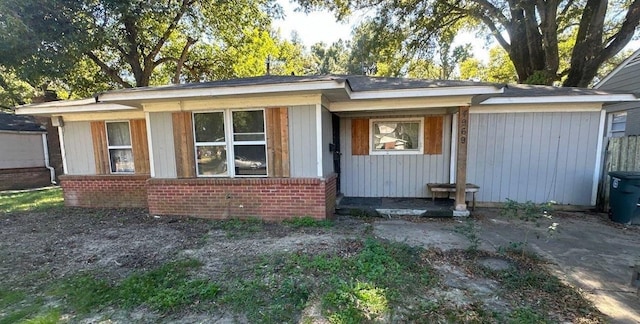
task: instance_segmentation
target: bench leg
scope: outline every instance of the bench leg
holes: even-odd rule
[[[472,195],[472,211],[475,211],[476,199],[476,192],[473,192]]]

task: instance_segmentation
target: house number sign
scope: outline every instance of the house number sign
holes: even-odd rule
[[[461,144],[466,144],[467,142],[468,128],[468,123],[469,111],[468,107],[461,107],[460,112],[459,123],[460,131],[459,136],[460,134],[460,139],[459,139]]]

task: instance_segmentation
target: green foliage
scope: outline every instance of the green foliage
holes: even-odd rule
[[[259,232],[263,230],[264,223],[260,218],[254,217],[241,219],[239,218],[231,218],[227,220],[220,222],[222,229],[226,231],[228,237],[244,237],[247,235]]]
[[[470,244],[466,251],[476,255],[481,242],[478,233],[478,229],[476,225],[474,220],[469,217],[464,221],[463,225],[457,226],[455,229],[456,232],[463,235],[468,239]]]
[[[172,311],[202,301],[208,301],[214,299],[219,291],[219,286],[206,280],[190,278],[189,271],[201,267],[201,263],[195,260],[186,260],[168,263],[154,270],[134,274],[118,284],[112,284],[105,280],[89,275],[82,275],[72,278],[53,290],[54,295],[64,297],[67,303],[77,312],[85,313],[96,308],[100,308],[111,305],[115,305],[129,309],[144,305],[162,312]]]
[[[552,323],[549,321],[540,314],[528,307],[522,307],[515,310],[510,314],[508,323],[513,324],[539,324]]]
[[[56,324],[60,322],[60,311],[56,309],[51,309],[46,312],[47,313],[42,314],[30,319],[26,320],[21,323],[25,324]]]
[[[546,202],[548,203],[537,204],[531,201],[527,201],[522,203],[507,198],[501,211],[501,215],[506,216],[513,219],[517,219],[526,222],[533,223],[535,226],[540,227],[543,221],[549,221],[554,217],[552,217],[554,201]],[[557,229],[558,223],[552,222],[547,226],[545,235],[552,236]],[[522,249],[522,253],[524,257],[525,251],[524,246],[528,245],[528,240],[530,232],[530,228],[527,228],[525,234]]]
[[[466,80],[474,80],[487,82],[506,83],[513,83],[517,82],[517,74],[514,65],[510,60],[506,51],[500,47],[492,47],[489,51],[489,59],[486,64],[473,57],[466,59],[460,63],[460,78]]]
[[[405,296],[434,285],[437,280],[433,270],[421,261],[421,249],[415,249],[402,244],[394,244],[370,238],[363,242],[357,241],[348,242],[348,246],[358,247],[353,254],[345,257],[331,254],[311,255],[293,253],[271,256],[255,267],[252,275],[228,281],[224,285],[220,301],[235,311],[246,313],[249,322],[274,323],[291,322],[308,302],[312,293],[322,301],[323,312],[332,322],[349,323],[357,323],[363,320],[373,320],[382,318],[394,307],[398,307]],[[247,300],[253,301],[247,304]]]
[[[283,223],[289,226],[294,228],[315,227],[331,227],[335,224],[330,220],[318,220],[313,218],[309,216],[305,216],[301,217],[297,217],[289,219],[283,220]]]
[[[59,188],[49,188],[47,189],[37,190],[14,193],[0,193],[0,213],[24,212],[33,211],[39,211],[48,210],[54,208],[59,208],[63,206],[63,201],[62,190]]]

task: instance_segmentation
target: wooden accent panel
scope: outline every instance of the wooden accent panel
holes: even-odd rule
[[[352,147],[352,155],[369,155],[369,144],[370,140],[369,135],[369,119],[352,119],[351,125]]]
[[[283,107],[281,108],[271,108],[265,109],[266,125],[266,131],[268,167],[268,177],[290,177],[289,145],[288,116],[288,108]]]
[[[456,163],[456,185],[455,206],[455,210],[460,211],[466,211],[466,206],[465,193],[466,187],[467,165],[467,151],[468,143],[469,121],[469,106],[461,106],[458,110],[457,150]]]
[[[148,144],[147,134],[146,127],[146,123],[144,119],[135,119],[130,121],[132,147],[134,159],[135,174],[150,174],[150,168]]]
[[[173,130],[176,163],[177,175],[178,178],[193,178],[196,176],[195,171],[195,149],[194,145],[192,116],[191,112],[176,112],[172,114]]]
[[[438,155],[442,154],[443,142],[443,132],[444,116],[426,116],[424,123],[424,154],[431,155]]]
[[[96,174],[110,174],[108,147],[107,149],[107,143],[106,126],[104,121],[95,121],[91,123],[91,130],[93,145]]]

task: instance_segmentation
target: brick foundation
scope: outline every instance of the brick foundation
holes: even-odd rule
[[[147,207],[147,180],[150,178],[146,175],[108,175],[86,176],[65,175],[60,177],[61,186],[63,190],[65,205],[76,207]]]
[[[309,216],[318,219],[324,219],[333,216],[335,206],[336,186],[336,177],[332,176],[327,179],[307,178],[258,178],[212,179],[148,179],[148,203],[150,215],[182,215],[218,219],[223,219],[231,217],[257,217],[267,220],[278,221],[292,217]]]
[[[22,168],[0,169],[0,190],[8,190],[27,189],[43,187],[52,185],[51,182],[50,170],[44,167],[34,167],[32,168]]]

